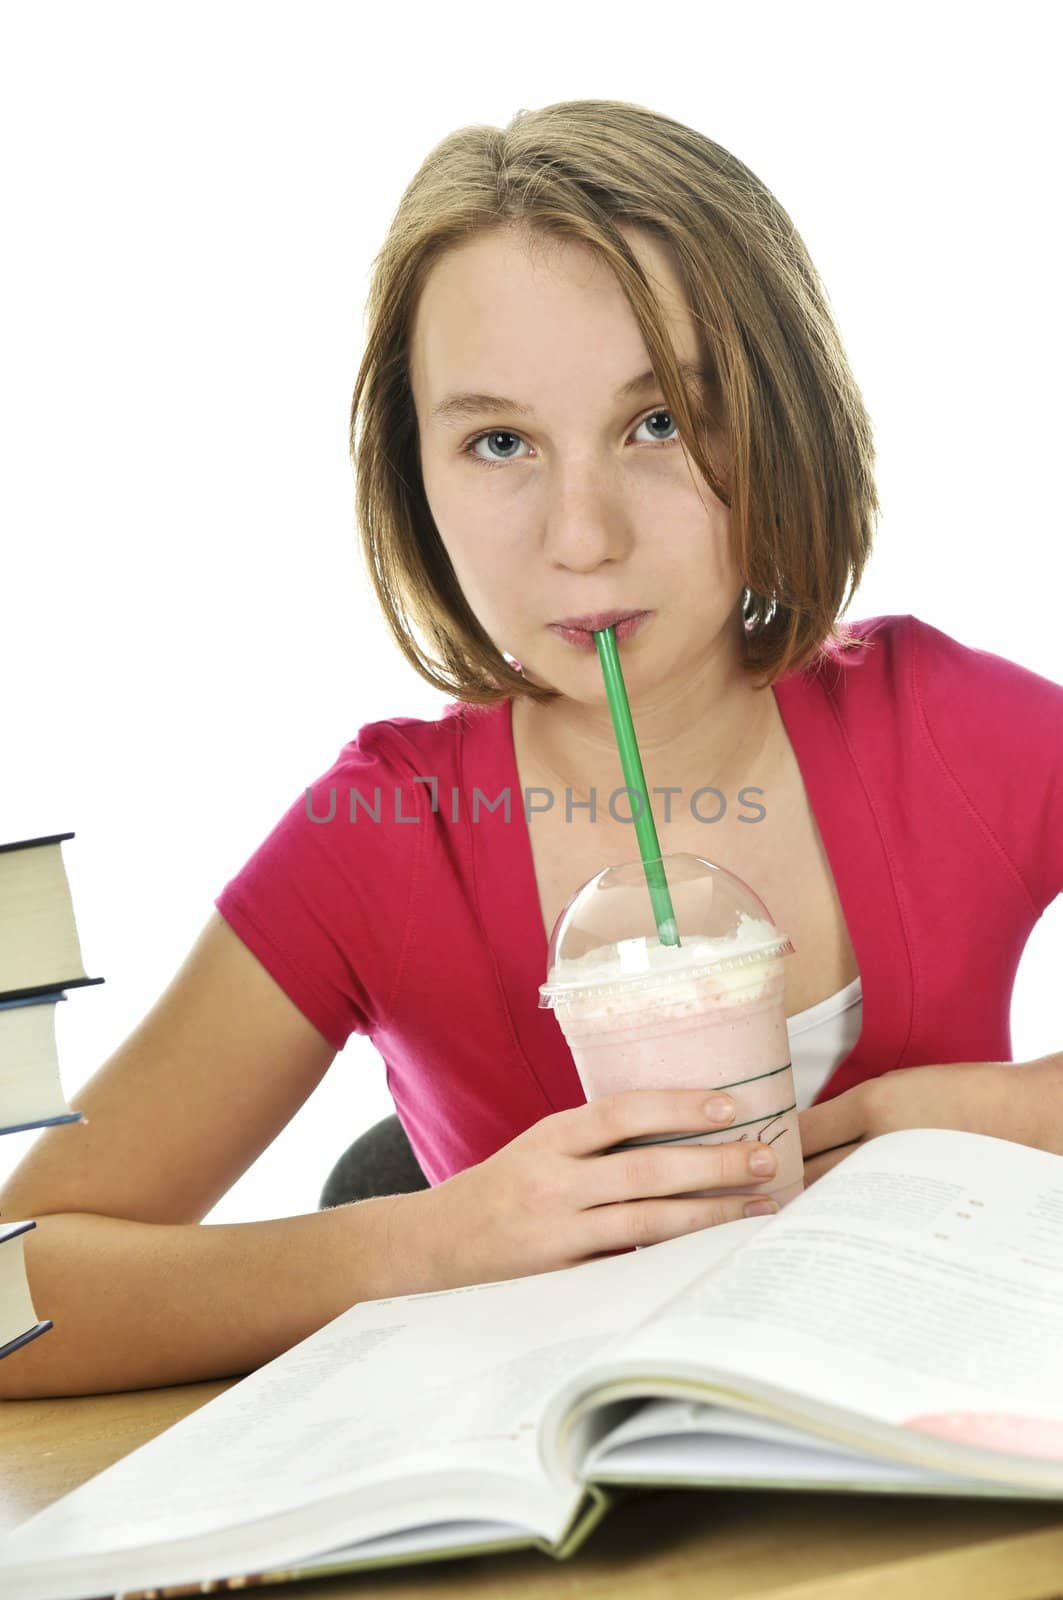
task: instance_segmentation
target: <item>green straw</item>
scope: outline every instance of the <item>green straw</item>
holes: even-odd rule
[[[680,946],[680,939],[660,849],[616,644],[614,628],[610,627],[593,632],[605,684],[611,716],[627,788],[640,796],[642,802],[634,819],[636,835],[661,945]]]

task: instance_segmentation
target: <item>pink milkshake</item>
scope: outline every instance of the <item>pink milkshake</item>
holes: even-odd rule
[[[663,857],[681,944],[660,944],[640,861],[604,869],[580,889],[560,915],[550,942],[547,982],[540,987],[540,1007],[553,1006],[588,1100],[625,1089],[656,1087],[725,1090],[739,1107],[732,1125],[704,1135],[666,1134],[630,1143],[712,1143],[757,1139],[771,1146],[779,1164],[773,1179],[715,1193],[766,1193],[783,1205],[803,1189],[803,1169],[785,1011],[784,957],[794,949],[752,890],[733,874],[697,856],[679,853]]]

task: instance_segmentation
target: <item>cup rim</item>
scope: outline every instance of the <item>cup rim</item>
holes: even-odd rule
[[[558,1001],[597,998],[652,990],[674,984],[680,977],[680,972],[658,969],[632,973],[602,982],[588,984],[577,981],[547,981],[539,987],[539,1008],[556,1008]],[[794,947],[788,935],[781,935],[761,946],[727,957],[714,959],[680,969],[682,981],[694,981],[717,973],[755,964],[763,964],[794,952]]]

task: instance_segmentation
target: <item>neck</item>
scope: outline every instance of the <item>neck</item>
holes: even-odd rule
[[[764,752],[779,717],[771,690],[755,688],[730,639],[720,638],[716,649],[682,679],[631,697],[632,716],[648,787],[679,786],[686,796],[707,785],[720,789],[730,802],[743,784],[760,782]],[[585,799],[593,788],[602,802],[610,791],[624,784],[616,738],[604,689],[601,701],[590,705],[564,697],[543,705],[518,697],[513,706],[514,737],[541,775],[561,791],[566,787]]]

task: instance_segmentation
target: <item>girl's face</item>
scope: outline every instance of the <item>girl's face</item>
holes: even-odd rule
[[[410,341],[410,378],[417,416],[423,481],[431,514],[469,605],[494,643],[521,663],[526,677],[589,705],[605,698],[595,649],[581,649],[549,627],[559,620],[616,609],[647,610],[652,614],[620,647],[629,693],[656,695],[687,683],[692,672],[738,661],[742,582],[731,554],[729,513],[688,458],[653,373],[636,386],[633,382],[652,367],[636,321],[616,278],[588,246],[538,238],[533,253],[520,233],[499,229],[449,251],[429,273],[418,305]],[[668,330],[679,361],[699,367],[698,332],[665,245],[629,226],[624,231],[667,310]]]

